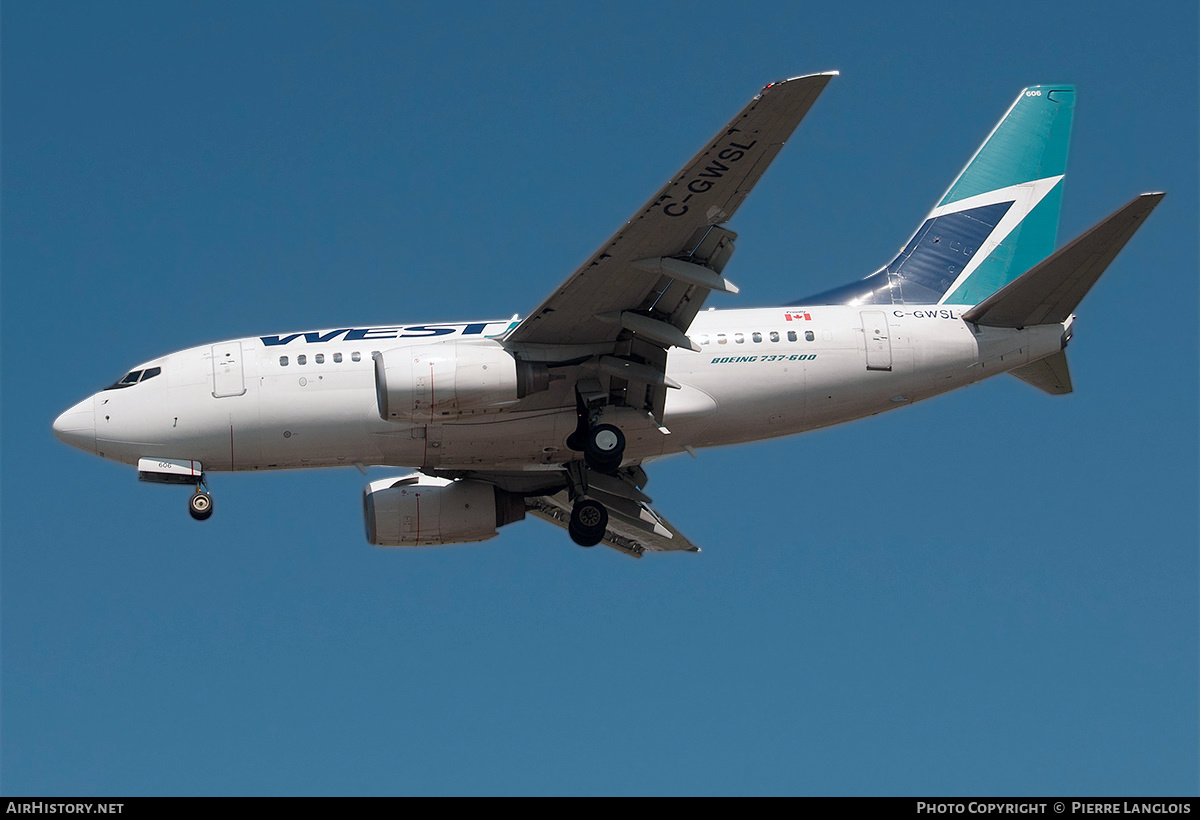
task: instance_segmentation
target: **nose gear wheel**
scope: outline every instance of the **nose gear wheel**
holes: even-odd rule
[[[211,516],[213,511],[213,503],[211,495],[199,489],[189,499],[188,507],[191,517],[197,520],[205,520]]]

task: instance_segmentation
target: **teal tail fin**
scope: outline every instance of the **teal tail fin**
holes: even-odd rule
[[[1054,250],[1076,91],[1069,85],[1036,85],[1025,89],[900,253],[889,265],[864,279],[792,304],[977,304],[1044,259]]]

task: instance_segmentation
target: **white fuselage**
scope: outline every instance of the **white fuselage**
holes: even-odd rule
[[[577,424],[573,388],[576,378],[588,378],[592,363],[575,364],[575,378],[552,380],[550,388],[517,403],[436,424],[394,423],[379,417],[372,353],[409,345],[478,339],[484,345],[511,325],[508,321],[343,329],[242,339],[184,350],[144,364],[139,369],[161,367],[161,374],[128,388],[103,390],[66,413],[75,421],[72,443],[108,458],[133,464],[142,458],[189,459],[202,463],[205,471],[251,470],[348,465],[392,465],[437,470],[556,470],[577,456],[564,443]],[[871,415],[957,388],[1045,357],[1062,349],[1064,325],[1042,325],[1021,330],[977,327],[961,320],[961,307],[900,305],[883,307],[826,306],[701,312],[688,330],[702,351],[672,349],[666,374],[683,387],[669,390],[662,428],[646,414],[619,407],[605,411],[604,420],[620,426],[627,438],[626,460],[642,461],[695,448],[739,443],[797,433]],[[94,429],[94,448],[87,442],[89,413]]]

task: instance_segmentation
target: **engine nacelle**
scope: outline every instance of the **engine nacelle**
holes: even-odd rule
[[[502,490],[489,483],[472,480],[449,480],[416,474],[405,477],[385,479],[370,483],[364,490],[364,511],[368,542],[382,546],[429,546],[482,541],[496,536],[498,527],[525,518],[525,505],[521,497]]]
[[[379,415],[386,421],[423,424],[451,421],[465,415],[496,412],[530,394],[545,390],[550,382],[547,366],[519,361],[495,341],[456,342],[396,348],[373,354]]]

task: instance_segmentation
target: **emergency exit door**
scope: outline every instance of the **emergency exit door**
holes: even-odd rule
[[[866,370],[892,371],[892,355],[886,314],[882,311],[862,311],[861,316],[866,346]]]
[[[241,342],[231,342],[212,346],[213,389],[212,394],[216,398],[239,396],[246,392],[243,369]]]

